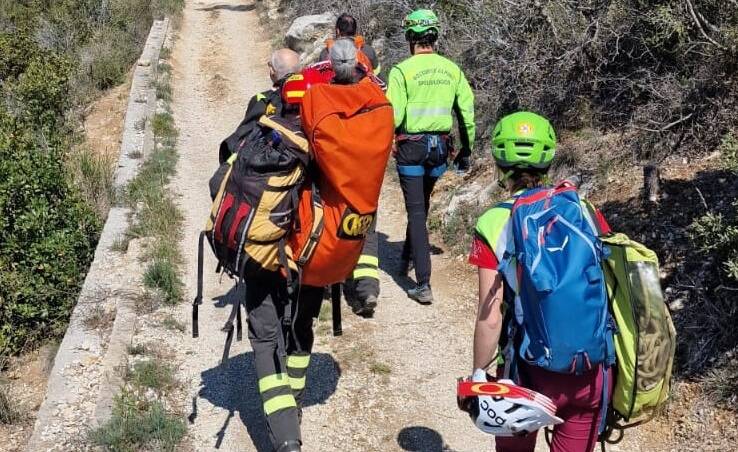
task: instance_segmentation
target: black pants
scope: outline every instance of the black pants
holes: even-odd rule
[[[430,248],[427,227],[427,215],[429,210],[431,193],[438,178],[427,176],[406,176],[400,175],[400,184],[403,192],[408,219],[405,242],[403,246],[402,255],[402,260],[412,260],[415,268],[416,282],[420,285],[430,283],[431,271]]]
[[[399,143],[396,161],[408,219],[408,224],[402,254],[404,260],[412,259],[415,266],[416,282],[420,285],[429,283],[431,275],[430,248],[427,227],[427,217],[430,205],[430,197],[436,182],[443,171],[440,166],[445,165],[446,151],[443,146],[438,150],[429,150],[427,138],[417,140],[410,140]],[[403,172],[403,168],[422,168],[422,173],[408,174],[408,170]]]
[[[349,303],[356,301],[361,302],[365,302],[370,296],[379,297],[379,273],[378,269],[379,265],[378,254],[378,236],[375,230],[376,222],[376,218],[367,234],[362,251],[362,253],[351,277],[346,280],[344,284],[344,295]]]
[[[313,321],[318,315],[324,289],[306,286],[300,287],[298,303],[292,303],[293,331],[285,331],[282,324],[287,299],[285,279],[274,273],[263,273],[246,280],[246,307],[248,315],[248,335],[253,351],[259,390],[270,436],[275,448],[289,440],[301,440],[298,411],[305,390],[306,374],[314,341]]]

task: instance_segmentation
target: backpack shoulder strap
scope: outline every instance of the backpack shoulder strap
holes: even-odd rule
[[[309,150],[308,140],[294,131],[290,130],[286,127],[273,119],[264,115],[259,120],[259,124],[277,131],[281,133],[298,146],[303,151],[307,153]]]

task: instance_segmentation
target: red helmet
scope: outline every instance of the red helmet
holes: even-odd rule
[[[287,78],[282,86],[282,98],[287,104],[294,105],[300,105],[303,97],[309,88],[317,84],[328,84],[333,77],[333,72],[328,61],[328,67],[318,67],[321,63],[307,67],[299,74],[295,74]]]

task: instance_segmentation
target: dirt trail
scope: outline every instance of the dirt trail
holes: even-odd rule
[[[259,27],[258,20],[250,5],[236,0],[221,2],[188,1],[172,57],[174,98],[173,112],[180,135],[178,147],[180,156],[174,186],[186,219],[182,247],[186,261],[187,300],[194,298],[197,238],[209,210],[208,180],[217,166],[217,149],[220,142],[240,121],[250,96],[269,87],[266,65],[269,53],[269,44]],[[189,440],[194,450],[252,450],[253,446],[244,424],[252,425],[258,417],[259,405],[256,398],[255,377],[246,361],[247,341],[234,344],[231,353],[234,358],[225,372],[218,366],[225,336],[220,331],[230,311],[222,301],[214,304],[211,300],[228,292],[232,284],[226,279],[221,283],[213,271],[216,262],[206,251],[205,303],[201,310],[199,339],[189,339],[183,344],[169,344],[177,353],[180,364],[179,378],[185,385],[190,397],[185,401],[186,411],[190,416]],[[183,322],[190,318],[189,305],[182,305],[177,316]],[[263,444],[266,437],[261,424],[252,429]]]
[[[315,353],[308,374],[308,392],[303,422],[303,437],[306,451],[480,451],[493,449],[491,438],[478,432],[464,415],[457,411],[454,392],[455,378],[469,371],[474,301],[473,282],[466,271],[459,273],[457,260],[434,255],[434,290],[438,301],[431,306],[421,306],[406,298],[403,288],[408,282],[396,277],[397,261],[406,223],[398,182],[388,176],[382,195],[379,226],[382,293],[377,314],[373,320],[358,319],[344,305],[344,335],[338,339],[330,336],[329,320],[318,321]],[[269,86],[266,70],[270,36],[261,29],[251,4],[233,0],[215,3],[188,1],[172,61],[174,69],[174,115],[180,131],[178,174],[174,182],[186,217],[183,247],[186,260],[187,299],[194,297],[196,256],[195,243],[209,208],[207,181],[215,169],[217,145],[241,119],[248,97]],[[256,386],[252,357],[247,340],[233,343],[230,362],[223,368],[219,364],[225,336],[220,330],[230,311],[226,294],[233,285],[210,272],[206,274],[204,303],[200,311],[200,338],[178,343],[175,338],[157,338],[161,345],[174,351],[179,364],[178,376],[189,395],[180,407],[189,415],[189,445],[195,450],[270,451]],[[176,309],[180,320],[191,318],[188,304]],[[214,269],[216,264],[206,249],[205,269]]]

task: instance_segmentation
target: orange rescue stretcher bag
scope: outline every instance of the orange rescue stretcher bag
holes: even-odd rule
[[[367,77],[358,83],[350,85],[316,85],[307,91],[302,101],[301,114],[302,128],[308,140],[315,168],[308,181],[301,190],[298,211],[300,228],[296,229],[290,237],[290,247],[294,251],[293,258],[301,269],[301,285],[324,286],[344,281],[352,272],[359,258],[365,237],[376,215],[380,191],[394,136],[393,109],[381,89]]]

